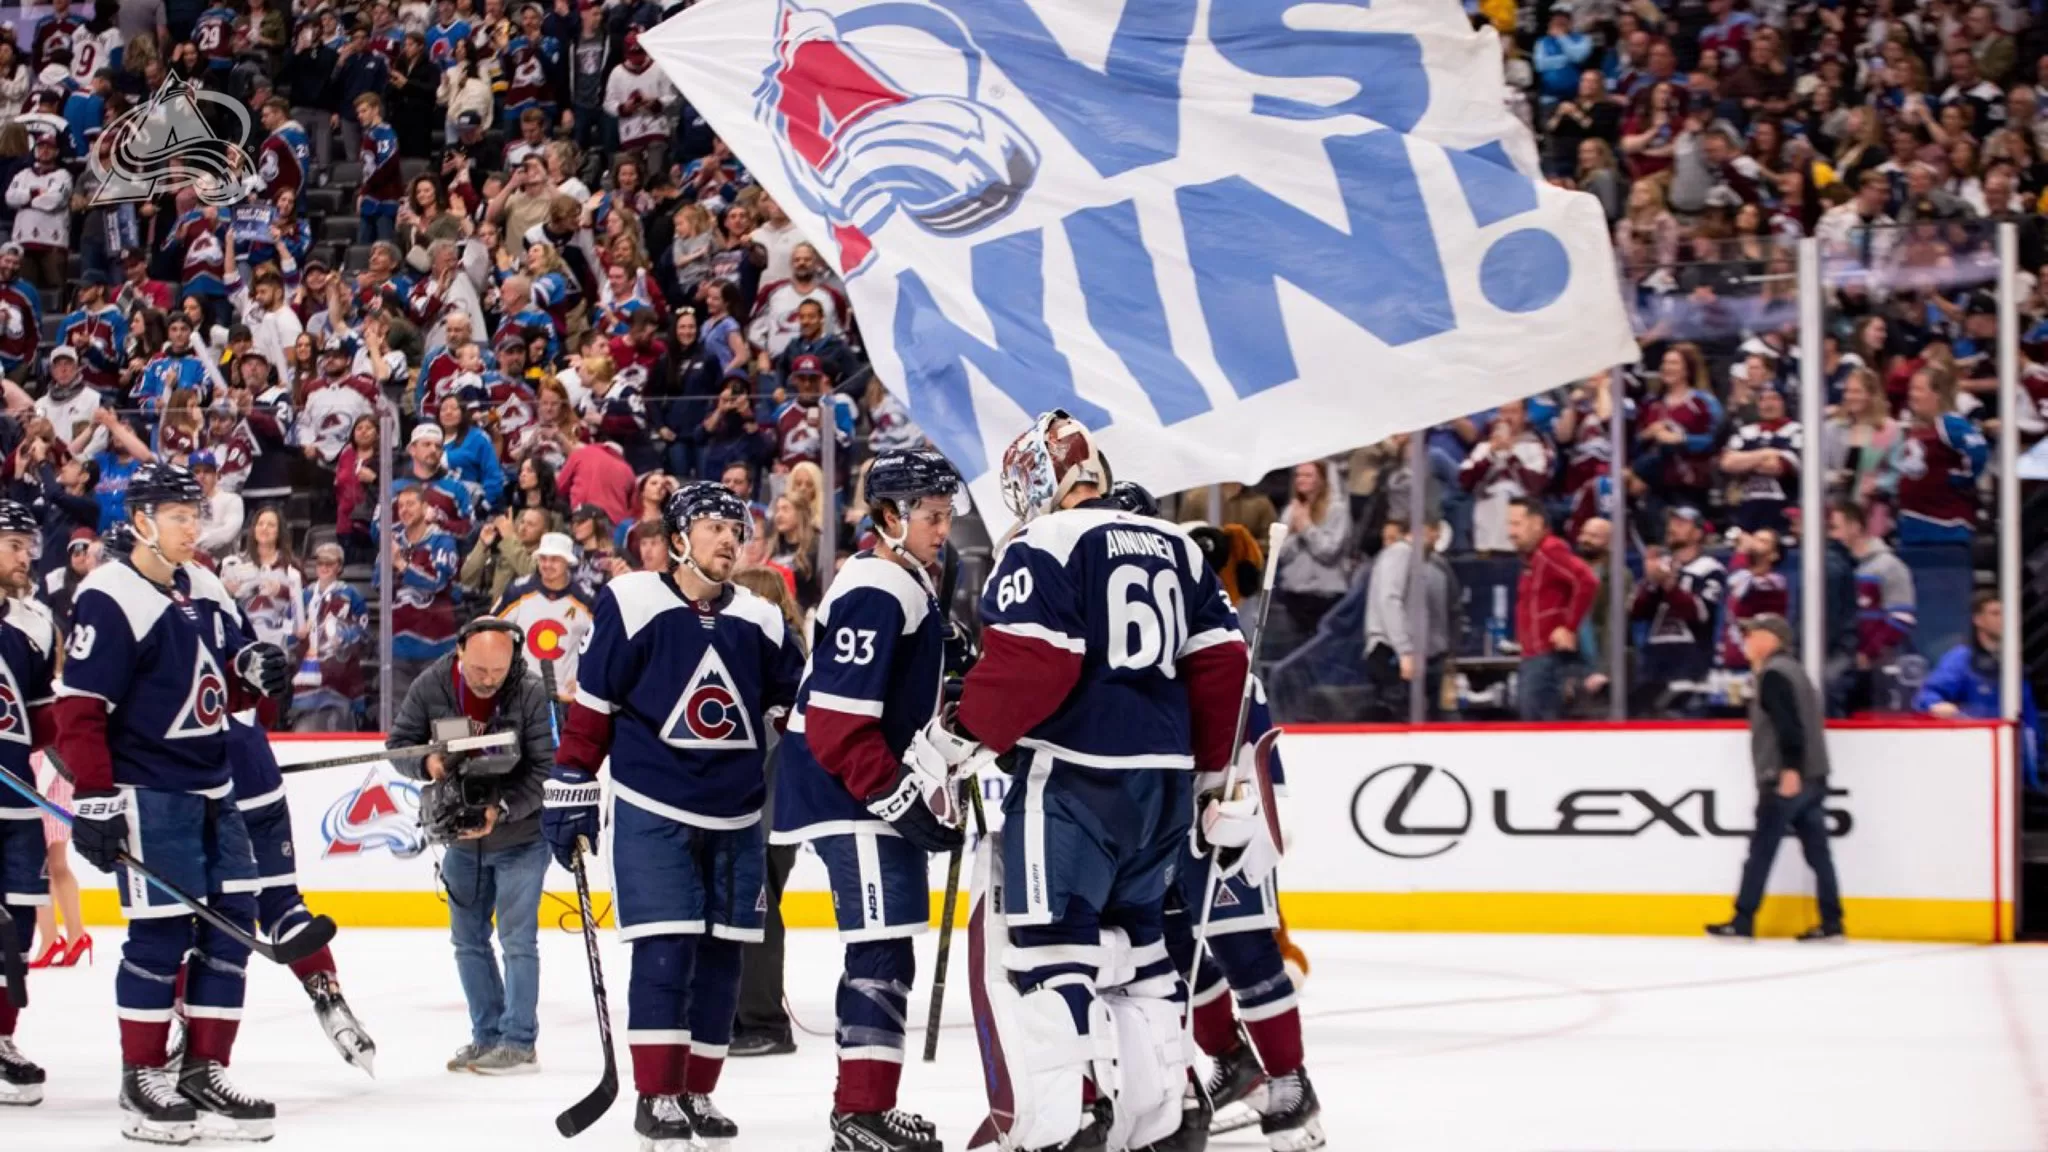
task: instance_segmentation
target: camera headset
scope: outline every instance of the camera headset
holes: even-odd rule
[[[499,632],[512,638],[515,650],[513,662],[495,696],[496,708],[502,708],[503,703],[527,673],[524,651],[525,632],[519,625],[499,617],[484,615],[474,619],[460,629],[456,638],[458,654],[472,637],[487,632]],[[466,680],[461,680],[462,690],[467,691]]]

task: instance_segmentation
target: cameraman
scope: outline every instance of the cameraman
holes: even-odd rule
[[[540,833],[542,786],[554,754],[549,704],[541,679],[526,672],[520,655],[521,629],[506,621],[486,616],[471,623],[460,632],[455,650],[431,664],[410,686],[387,737],[389,748],[431,742],[436,719],[466,718],[472,732],[509,731],[516,734],[516,767],[505,777],[496,803],[470,814],[477,827],[459,834],[448,847],[440,870],[448,895],[458,971],[471,1016],[472,1038],[447,1064],[449,1070],[502,1076],[538,1072],[535,1050],[538,988],[537,913],[550,852]],[[465,771],[465,754],[399,761],[399,769],[415,779],[432,779],[428,789],[458,786]],[[505,958],[502,976],[491,942],[494,913]],[[478,769],[490,753],[472,753]],[[436,806],[423,800],[423,814]]]

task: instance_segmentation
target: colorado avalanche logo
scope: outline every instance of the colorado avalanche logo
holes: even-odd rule
[[[10,672],[0,667],[0,742],[12,742],[26,745],[31,743],[30,729],[23,700]]]
[[[418,856],[427,848],[424,834],[419,825],[420,785],[406,780],[380,780],[374,769],[358,789],[339,798],[327,811],[320,824],[328,858],[382,849],[403,860]]]
[[[985,229],[1015,210],[1033,184],[1041,161],[1037,148],[1007,115],[979,99],[983,56],[953,17],[919,4],[883,3],[839,16],[785,1],[778,16],[777,55],[756,92],[755,117],[780,139],[784,164],[802,201],[830,221],[846,273],[856,273],[872,255],[870,236],[899,208],[928,232],[958,237]],[[966,68],[961,93],[912,93],[890,78],[843,36],[879,26],[923,32],[958,54]]]
[[[750,749],[757,746],[752,726],[730,674],[716,649],[708,649],[664,726],[664,742],[676,748]]]
[[[166,735],[166,739],[181,739],[210,735],[225,731],[228,711],[228,690],[226,680],[203,645],[195,661],[192,684],[188,697]]]

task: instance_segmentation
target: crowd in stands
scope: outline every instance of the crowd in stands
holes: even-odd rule
[[[43,590],[61,613],[142,460],[189,462],[208,491],[205,550],[258,629],[302,661],[291,724],[310,731],[359,728],[482,611],[567,626],[612,575],[669,563],[657,510],[679,480],[717,478],[751,503],[758,519],[746,561],[779,574],[801,609],[822,597],[822,556],[861,546],[860,460],[923,440],[906,409],[867,369],[855,318],[832,268],[642,50],[638,35],[669,13],[649,0],[304,3],[59,0],[0,53],[0,441],[7,488],[44,518]],[[1688,715],[1739,702],[1739,620],[1797,608],[1795,548],[1828,548],[1832,700],[1841,710],[1883,705],[1887,672],[1916,647],[1914,563],[1948,549],[1968,560],[1983,523],[1996,366],[1993,224],[2021,223],[2029,439],[2048,431],[2048,331],[2039,280],[2048,176],[2048,70],[2029,8],[1932,0],[1586,0],[1577,4],[1483,0],[1467,7],[1498,31],[1516,110],[1535,130],[1547,176],[1604,204],[1643,353],[1640,364],[1427,429],[1418,477],[1404,436],[1217,492],[1225,551],[1289,524],[1262,661],[1335,642],[1356,665],[1368,715],[1402,715],[1409,680],[1423,675],[1433,714],[1465,709],[1471,659],[1512,664],[1507,710],[1532,719],[1607,712],[1609,652],[1633,650],[1625,698],[1632,714]],[[107,197],[86,157],[114,153],[138,126],[187,113],[232,138],[236,109],[252,124],[239,166]],[[1824,427],[1800,427],[1795,241],[1818,237],[1827,285]],[[1799,461],[1811,441],[1827,467],[1830,522],[1811,531],[1798,518]],[[1422,540],[1426,635],[1414,635],[1404,597]],[[196,82],[206,98],[153,103],[170,72]],[[1498,562],[1515,573],[1476,595],[1470,564]],[[1206,491],[1171,504],[1183,520],[1212,519]],[[1623,600],[1628,636],[1607,634],[1612,598]],[[1627,557],[1627,585],[1607,587],[1613,550]],[[393,632],[390,666],[377,661],[379,628]],[[1426,523],[1408,522],[1418,484]]]

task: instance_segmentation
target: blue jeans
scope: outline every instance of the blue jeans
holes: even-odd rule
[[[485,852],[470,844],[451,846],[440,868],[448,894],[458,971],[471,1018],[472,1042],[482,1049],[502,1045],[531,1049],[536,1042],[539,969],[537,946],[537,916],[549,855],[546,842],[538,840],[516,848]],[[505,958],[502,977],[492,945],[493,912]]]
[[[1576,653],[1553,653],[1523,658],[1518,670],[1517,702],[1519,718],[1525,721],[1554,721],[1563,718],[1564,686],[1579,668],[1581,661]]]

